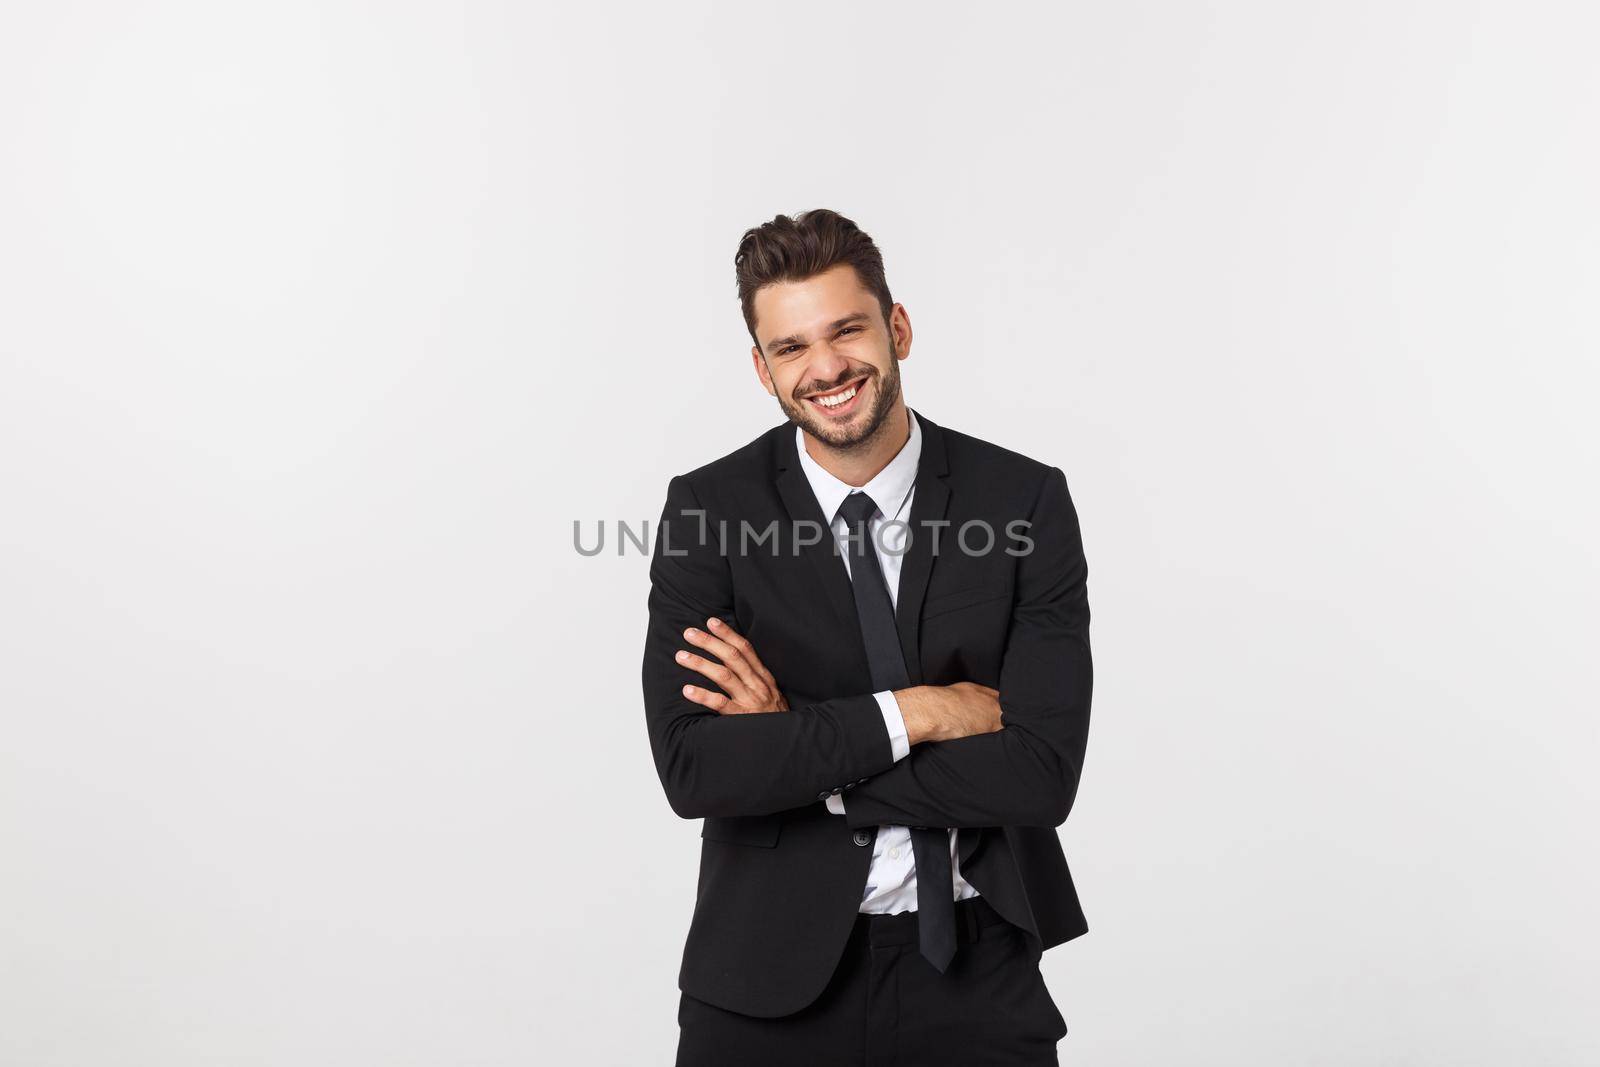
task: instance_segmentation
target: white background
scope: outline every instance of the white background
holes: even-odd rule
[[[833,206],[873,234],[916,331],[906,396],[933,419],[1063,467],[1084,523],[1097,677],[1086,777],[1063,835],[1092,931],[1044,958],[1076,1065],[1591,1064],[1600,1060],[1596,844],[1596,297],[1600,280],[1597,22],[1586,7],[1520,3],[588,6],[316,2],[251,5],[66,3],[7,6],[0,24],[0,1059],[7,1066],[670,1064],[676,1036],[677,967],[694,895],[699,826],[671,815],[649,757],[639,685],[647,559],[575,553],[571,523],[655,520],[669,478],[735,448],[782,418],[751,374],[731,263],[740,232],[778,213]]]

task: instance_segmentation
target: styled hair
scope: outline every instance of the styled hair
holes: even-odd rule
[[[830,209],[816,208],[791,217],[782,215],[744,232],[734,259],[742,314],[755,346],[762,347],[755,330],[754,296],[760,288],[779,282],[804,280],[840,264],[852,265],[863,287],[877,298],[886,326],[894,303],[885,279],[882,256],[874,241],[851,220]]]

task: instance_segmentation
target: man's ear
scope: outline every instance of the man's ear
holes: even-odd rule
[[[751,352],[753,364],[759,380],[770,396],[776,396],[775,390],[766,362],[762,356],[758,347],[752,346]]]
[[[912,339],[912,329],[908,314],[902,304],[897,303],[892,306],[888,325],[894,341],[894,350],[896,358],[902,361],[909,358]]]

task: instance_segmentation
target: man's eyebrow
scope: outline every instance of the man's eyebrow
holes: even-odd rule
[[[846,325],[859,321],[870,321],[870,316],[863,312],[856,312],[836,320],[827,326],[826,332],[834,332]],[[804,338],[796,333],[767,342],[767,347],[770,352],[791,344],[804,343]]]

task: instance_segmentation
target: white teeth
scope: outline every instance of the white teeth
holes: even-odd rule
[[[843,393],[830,397],[824,397],[816,398],[816,402],[821,405],[827,407],[835,407],[853,398],[857,394],[858,387],[851,387]]]

